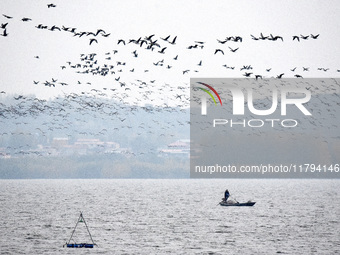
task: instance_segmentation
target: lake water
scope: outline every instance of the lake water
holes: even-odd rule
[[[0,180],[0,234],[0,254],[277,254],[333,254],[340,253],[340,180],[259,180],[255,179],[209,180],[170,180]],[[63,248],[63,244],[68,240],[77,221],[81,210],[94,240],[99,245],[93,249],[75,249]],[[252,207],[223,207],[218,205],[227,187],[234,198],[241,202],[252,200],[258,202]],[[79,222],[73,240],[79,242],[90,241],[84,224]]]

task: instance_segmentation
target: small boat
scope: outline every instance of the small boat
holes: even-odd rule
[[[256,202],[252,202],[238,203],[233,203],[223,202],[224,201],[220,202],[220,205],[223,206],[251,206],[255,205]]]
[[[227,201],[227,202],[223,200],[219,203],[222,206],[254,206],[256,202],[249,201],[247,202],[242,203],[231,201]]]
[[[80,212],[80,215],[74,229],[73,230],[71,236],[69,240],[63,247],[72,248],[94,248],[94,245],[96,245],[93,240],[92,236],[89,230],[85,220],[83,216],[82,212]],[[73,236],[77,227],[78,223],[84,223],[88,232],[89,235],[92,242],[93,243],[81,243],[71,242],[72,239],[73,241]]]

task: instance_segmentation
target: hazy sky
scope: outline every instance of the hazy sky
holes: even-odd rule
[[[25,1],[1,0],[1,13],[14,18],[10,20],[0,15],[0,24],[7,23],[7,37],[0,36],[1,57],[0,62],[0,90],[10,94],[32,93],[44,97],[75,91],[87,91],[94,88],[114,88],[120,86],[114,79],[120,77],[123,82],[134,82],[138,79],[145,81],[156,80],[157,86],[175,88],[184,84],[188,85],[190,77],[243,77],[240,68],[244,65],[251,65],[254,73],[269,77],[284,73],[286,78],[298,73],[306,77],[340,77],[339,53],[340,35],[338,28],[340,21],[340,1],[313,1],[309,0],[297,1],[199,1],[195,0],[185,1],[100,1],[66,1],[54,0],[50,2],[57,6],[49,9],[46,1]],[[87,54],[96,52],[99,64],[114,64],[118,61],[125,61],[126,65],[121,73],[117,72],[117,66],[115,66],[116,73],[104,77],[78,74],[68,66],[67,62],[80,63],[80,53]],[[144,49],[132,44],[117,45],[118,39],[126,40],[153,35],[163,47],[167,47],[164,54]],[[54,25],[77,28],[75,32],[105,30],[107,37],[97,36],[98,43],[89,44],[90,36],[77,37],[70,32],[42,30],[35,27],[42,23],[50,28]],[[265,35],[281,35],[285,41],[253,41],[250,35],[259,36],[261,32]],[[292,35],[301,35],[320,34],[318,40],[292,41]],[[216,39],[223,40],[228,36],[242,36],[243,42],[228,42],[224,45],[218,43]],[[42,83],[53,79],[70,84],[66,86],[46,87]],[[194,45],[196,40],[205,42],[204,49],[187,50],[188,45]],[[171,35],[170,40],[177,36],[176,45],[172,45],[159,39]],[[164,58],[164,67],[159,67],[152,64]],[[216,48],[224,49],[225,55],[214,53]],[[223,64],[236,67],[234,71],[223,68]],[[112,60],[106,60],[105,52],[111,52]],[[329,68],[328,72],[316,70],[320,67]],[[227,47],[239,48],[234,54]],[[301,67],[309,67],[309,72],[303,72]],[[138,53],[138,59],[132,56],[135,49]],[[24,17],[31,18],[31,21],[23,22]],[[190,70],[188,74],[183,75],[183,70]],[[119,50],[113,57],[112,50]],[[295,73],[289,70],[297,66]],[[269,74],[265,68],[273,68]],[[172,59],[179,54],[177,62]],[[39,80],[38,86],[32,83]],[[202,59],[202,66],[197,65]],[[61,66],[68,67],[62,71]],[[93,85],[85,85],[88,81]],[[165,68],[169,64],[171,69]]]

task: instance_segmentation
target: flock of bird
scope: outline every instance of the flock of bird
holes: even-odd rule
[[[37,155],[42,156],[44,152],[36,148],[32,148],[32,144],[48,144],[52,136],[55,137],[67,137],[73,140],[80,138],[98,138],[104,141],[112,141],[112,137],[116,137],[121,146],[127,146],[129,140],[133,137],[140,137],[147,140],[156,142],[162,140],[168,143],[173,142],[177,136],[188,135],[186,128],[189,124],[188,113],[188,109],[174,107],[170,107],[165,104],[161,106],[157,107],[151,105],[139,106],[118,102],[116,98],[109,98],[104,90],[93,89],[89,92],[83,93],[72,93],[57,97],[52,100],[48,100],[40,99],[34,96],[20,96],[6,97],[0,105],[0,125],[4,127],[0,132],[0,141],[6,145],[6,151],[10,152],[14,155]],[[129,155],[143,155],[149,153],[157,153],[157,148],[150,148],[145,144],[142,151],[134,151]],[[16,148],[10,143],[11,137],[16,137],[20,142]],[[176,116],[176,120],[173,120],[173,116]]]
[[[113,38],[113,33],[101,28],[91,31],[87,31],[74,27],[61,25],[35,24],[31,18],[21,16],[20,21],[33,25],[34,29],[54,33],[65,33],[75,40],[87,40],[86,45],[91,45],[92,53],[83,52],[78,59],[56,64],[56,68],[68,74],[76,76],[76,83],[56,77],[45,79],[36,78],[32,82],[34,86],[42,86],[50,88],[69,86],[86,86],[82,92],[65,94],[50,101],[43,100],[35,97],[22,95],[7,95],[7,91],[0,91],[0,98],[4,100],[0,104],[0,125],[5,126],[10,120],[17,131],[2,130],[0,139],[12,135],[21,135],[36,136],[37,133],[47,139],[50,133],[63,133],[67,136],[71,136],[77,132],[84,136],[94,137],[133,130],[137,136],[154,135],[154,125],[161,125],[162,132],[156,134],[160,137],[175,139],[174,134],[177,126],[189,127],[188,108],[190,104],[189,90],[190,86],[188,81],[189,77],[203,71],[207,60],[202,58],[197,60],[190,66],[183,67],[180,62],[186,58],[185,54],[199,57],[198,51],[209,51],[210,58],[224,57],[228,62],[228,54],[238,54],[249,41],[269,41],[279,43],[291,41],[297,44],[322,38],[320,34],[309,34],[291,35],[289,38],[274,34],[264,34],[244,36],[240,35],[230,35],[214,39],[210,42],[198,40],[186,43],[180,36],[168,34],[164,35],[149,34],[130,38]],[[223,63],[219,70],[228,71],[225,76],[253,78],[257,80],[267,78],[281,79],[288,77],[295,77],[302,80],[305,75],[312,70],[322,72],[335,71],[328,67],[293,66],[282,72],[275,71],[270,66],[260,71],[250,64],[236,65],[228,63]],[[158,76],[167,70],[172,71],[183,78],[184,82],[176,85],[153,78],[153,75]],[[3,21],[0,20],[2,37],[11,37],[11,21],[17,18],[3,13]],[[97,130],[93,125],[94,132],[81,129],[90,120],[111,121],[107,124],[112,124],[112,131],[101,125]],[[112,77],[110,85],[100,88],[95,85],[97,76],[104,77]],[[141,112],[150,115],[150,124],[140,119],[136,125],[131,124]],[[24,132],[28,120],[33,121],[42,120],[33,130]],[[112,48],[103,52],[99,46],[102,40],[107,40],[111,42]],[[34,55],[35,61],[42,61],[43,56]],[[168,120],[158,121],[161,115],[167,116]],[[55,4],[49,3],[47,9],[56,8]],[[153,56],[144,60],[146,56]],[[75,113],[80,116],[74,118]],[[340,69],[334,70],[339,73]]]
[[[130,74],[140,71],[141,75],[151,72],[151,68],[155,72],[159,72],[158,68],[171,69],[179,62],[181,57],[177,54],[173,56],[163,56],[166,52],[167,48],[176,44],[177,36],[171,37],[170,35],[156,39],[154,34],[136,38],[131,38],[127,40],[122,39],[118,39],[117,45],[136,45],[138,48],[131,48],[130,54],[127,58],[121,59],[120,55],[121,49],[116,48],[106,52],[101,59],[97,53],[82,53],[78,61],[74,62],[68,61],[59,67],[63,70],[71,69],[78,74],[88,74],[92,76],[104,76],[113,75],[117,83],[121,86],[126,86],[126,82],[122,80],[120,73],[126,73]],[[228,70],[234,71],[238,70],[246,72],[240,74],[245,77],[254,77],[255,79],[264,78],[277,78],[290,77],[303,78],[303,74],[310,71],[310,67],[296,67],[290,68],[288,74],[284,73],[272,74],[272,68],[266,68],[266,70],[254,72],[252,65],[244,65],[239,67],[222,63],[221,68]],[[144,62],[143,64],[137,67],[129,65],[128,61],[134,58],[139,58],[143,49],[154,51],[161,56],[159,59],[148,64]],[[204,70],[204,60],[200,59],[195,65],[194,69],[188,69],[180,70],[180,74],[185,75],[192,73],[198,73]],[[107,35],[104,30],[98,29],[96,33],[90,32],[85,32],[77,33],[75,28],[64,28],[64,30],[80,35],[88,34],[101,35]],[[194,44],[189,45],[186,49],[204,49],[205,42],[195,41]],[[229,40],[236,41],[243,41],[242,37],[238,36],[232,36],[223,41],[217,40],[220,44]],[[45,86],[55,87],[58,84],[48,81],[44,81]],[[317,71],[327,72],[331,69],[327,67],[317,67]],[[215,50],[214,55],[219,53],[224,55],[224,51],[219,48]],[[239,48],[232,48],[228,46],[231,52],[236,52]],[[64,82],[60,82],[60,85],[69,85]],[[340,73],[340,68],[335,71]],[[160,44],[165,42],[169,45]],[[266,38],[261,33],[261,37]],[[79,80],[77,84],[82,84]],[[148,82],[154,82],[153,79]],[[36,80],[34,84],[38,83]],[[233,75],[229,73],[227,75]],[[143,46],[146,48],[141,48]]]
[[[101,75],[104,76],[109,74],[118,76],[114,78],[119,80],[119,73],[123,72],[122,66],[127,66],[126,60],[121,60],[118,56],[121,50],[118,48],[106,53],[105,61],[111,60],[116,62],[105,63],[101,65],[99,63],[103,60],[93,60],[95,56],[84,58],[81,55],[81,62],[75,63],[68,61],[68,65],[60,65],[63,70],[67,67],[76,69],[76,73],[85,74]],[[123,38],[114,39],[117,46],[124,46],[133,45],[138,46],[131,51],[131,57],[139,59],[141,50],[148,50],[153,51],[161,56],[166,55],[170,47],[174,47],[179,39],[177,35],[158,36],[152,34],[150,35],[140,36],[136,38],[123,39]],[[75,27],[52,25],[47,25],[41,23],[35,26],[36,29],[57,32],[64,32],[69,34],[76,38],[88,38],[90,45],[99,43],[100,39],[111,37],[111,33],[107,33],[104,29],[99,28],[95,31],[83,31]],[[289,77],[293,76],[297,78],[303,78],[302,73],[287,74],[283,73],[268,75],[272,68],[267,68],[263,71],[259,70],[258,73],[250,72],[244,72],[241,76],[258,78],[267,77],[282,78],[284,75]],[[217,44],[224,45],[229,43],[244,44],[248,38],[238,35],[227,36],[223,39],[216,39]],[[257,36],[250,34],[251,40],[260,41],[284,41],[283,36],[270,34],[266,35],[262,33]],[[164,57],[152,63],[155,66],[161,67],[163,66],[167,69],[172,69],[176,61],[178,62],[181,57],[178,54],[171,57],[171,61],[165,62]],[[231,44],[226,47],[215,47],[213,55],[225,55],[227,50],[232,53],[236,53],[240,51],[240,46],[233,48]],[[315,34],[305,35],[291,35],[291,40],[299,42],[303,41],[320,39],[320,34]],[[200,59],[194,68],[187,68],[180,71],[184,75],[201,72],[198,68],[202,69],[204,65],[204,60]],[[185,48],[189,50],[200,49],[204,49],[207,43],[203,41],[195,41]],[[4,36],[9,36],[6,28],[9,22],[1,24]],[[230,70],[238,70],[234,65],[227,64],[220,65]],[[326,72],[330,70],[328,67],[318,67],[317,70]],[[53,87],[57,84],[46,81],[45,86]],[[144,72],[149,72],[150,68],[143,64]],[[303,72],[309,71],[309,67],[301,67]],[[127,71],[132,72],[136,71],[136,67],[132,67]],[[48,8],[57,7],[53,4],[47,4]],[[33,21],[29,18],[22,18],[22,21]],[[13,17],[3,14],[6,19],[12,19]],[[292,67],[291,72],[298,70],[297,67]],[[61,85],[66,85],[66,82],[62,82]],[[335,71],[340,73],[340,68]],[[117,56],[116,58],[111,55]],[[34,57],[39,58],[39,56]]]

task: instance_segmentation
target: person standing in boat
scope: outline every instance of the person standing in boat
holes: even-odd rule
[[[227,202],[228,198],[229,198],[230,194],[228,190],[229,189],[226,189],[224,197],[224,201]]]

